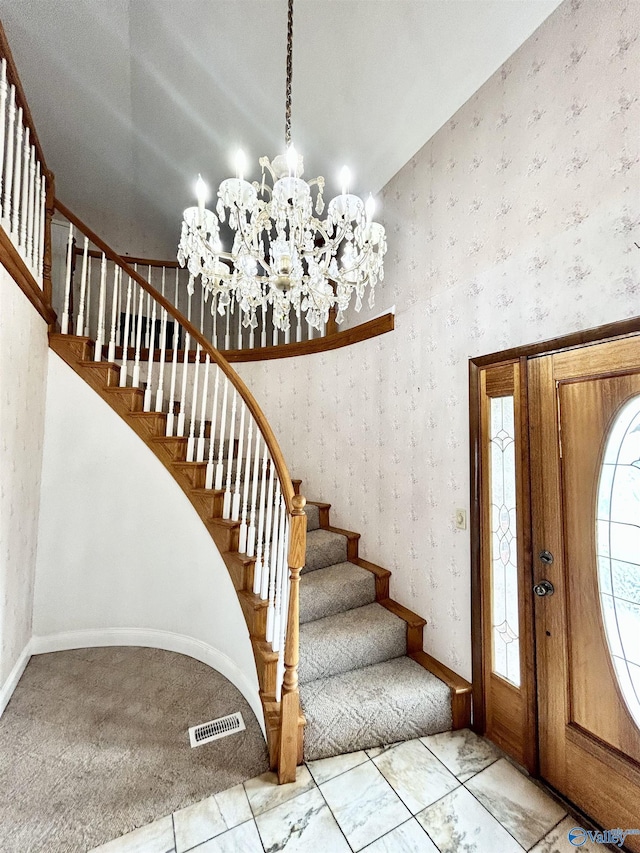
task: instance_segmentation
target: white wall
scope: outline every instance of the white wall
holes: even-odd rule
[[[258,685],[248,632],[229,574],[207,530],[177,483],[143,442],[109,406],[53,352],[49,362],[39,538],[33,622],[34,651],[111,644],[153,645],[191,654],[215,667],[241,690],[261,721]]]
[[[383,208],[389,246],[385,277],[373,314],[396,303],[396,332],[349,348],[315,356],[237,366],[269,416],[294,475],[305,478],[304,494],[333,503],[333,523],[362,532],[361,554],[393,570],[391,595],[426,618],[425,649],[469,679],[471,672],[469,535],[454,528],[454,510],[469,502],[468,358],[640,314],[638,200],[640,185],[640,154],[637,130],[640,120],[640,3],[624,0],[597,2],[566,1],[385,187]],[[367,309],[356,320],[367,320]]]
[[[28,659],[24,651],[31,637],[32,604],[35,571],[44,421],[46,372],[48,352],[46,324],[4,268],[0,266],[0,714]]]

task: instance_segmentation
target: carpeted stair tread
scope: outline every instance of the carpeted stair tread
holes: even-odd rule
[[[392,660],[300,685],[300,696],[307,723],[305,728],[304,759],[309,761],[423,736],[452,729],[450,690],[446,685],[408,657],[404,656]]]
[[[372,573],[349,562],[344,562],[304,574],[300,581],[300,623],[306,623],[372,603],[376,600],[375,577]]]
[[[305,508],[305,512],[307,516],[307,532],[319,529],[319,507],[312,504],[306,504]]]
[[[300,626],[300,658],[298,671],[299,683],[306,683],[392,659],[406,654],[406,622],[377,603],[373,603],[307,623]]]
[[[316,529],[307,533],[306,560],[302,573],[313,571],[332,565],[347,561],[347,540],[345,536],[323,529]]]

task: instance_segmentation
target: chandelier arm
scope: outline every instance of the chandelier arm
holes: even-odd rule
[[[273,275],[273,271],[267,261],[259,254],[253,250],[248,241],[242,222],[241,210],[237,202],[235,202],[236,212],[237,212],[236,219],[238,223],[238,229],[243,243],[249,255],[261,265],[267,274],[267,277]]]

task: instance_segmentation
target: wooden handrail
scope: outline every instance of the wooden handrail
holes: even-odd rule
[[[42,170],[46,177],[48,183],[52,180],[52,174],[46,165],[44,154],[38,137],[33,119],[7,38],[2,22],[0,20],[0,56],[6,59],[8,81],[15,86],[17,106],[22,107],[23,113],[23,121],[30,131],[30,141],[35,147]]]
[[[244,382],[224,358],[186,317],[166,298],[130,266],[78,217],[56,198],[54,207],[101,251],[110,260],[117,265],[144,290],[151,295],[160,306],[164,308],[171,317],[179,323],[210,357],[229,379],[241,396],[255,420],[268,447],[280,481],[281,489],[289,515],[293,515],[294,506],[293,502],[294,494],[292,482],[284,458],[272,429],[264,414]]]

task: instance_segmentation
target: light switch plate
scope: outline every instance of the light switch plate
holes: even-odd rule
[[[456,528],[462,530],[466,530],[467,526],[467,519],[466,510],[461,508],[455,509],[455,524]]]

